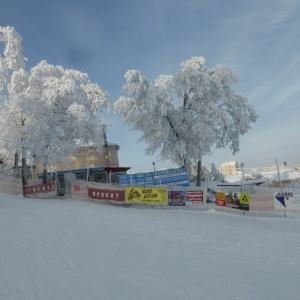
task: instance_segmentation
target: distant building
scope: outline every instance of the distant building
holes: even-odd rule
[[[62,171],[79,169],[83,169],[100,167],[104,167],[119,168],[118,150],[121,148],[116,144],[110,143],[103,147],[103,152],[97,152],[96,148],[92,146],[84,147],[79,147],[77,153],[73,155],[69,155],[69,161],[64,163],[58,162],[52,169],[57,172]],[[42,163],[38,167],[37,165],[36,173],[42,173],[44,168]]]
[[[239,172],[239,166],[237,162],[235,161],[228,161],[230,162],[226,162],[222,163],[219,169],[220,173],[224,175],[228,175],[235,174]]]
[[[75,155],[70,155],[69,160],[70,160],[68,164],[58,163],[56,166],[56,171],[61,171],[73,169],[79,169],[100,167],[119,167],[118,150],[121,148],[116,144],[109,143],[104,148],[102,153],[97,152],[95,147],[89,146],[91,147],[80,147]]]
[[[129,167],[119,167],[118,151],[120,148],[117,144],[107,143],[103,148],[103,152],[97,152],[95,147],[91,146],[85,147],[79,147],[77,153],[69,156],[69,161],[65,163],[58,162],[58,163],[47,170],[49,176],[54,180],[53,176],[57,176],[59,189],[65,189],[66,184],[66,180],[70,180],[72,178],[78,180],[85,180],[105,183],[109,182],[115,184],[117,183],[117,175],[124,174],[131,168]],[[40,164],[35,171],[37,177],[42,178],[44,169],[43,164]]]

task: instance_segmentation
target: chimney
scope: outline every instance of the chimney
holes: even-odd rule
[[[104,144],[105,147],[108,146],[107,141],[106,126],[107,125],[103,124],[102,127],[103,134]]]

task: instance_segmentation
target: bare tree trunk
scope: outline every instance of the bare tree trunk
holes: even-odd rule
[[[201,175],[202,167],[202,162],[203,161],[199,160],[197,166],[197,187],[200,187],[201,185],[201,177],[202,173]]]
[[[26,197],[25,188],[26,185],[28,185],[27,170],[26,153],[24,146],[22,146],[22,177],[23,193],[23,197]],[[24,127],[25,121],[25,119],[23,119],[21,125],[22,123],[22,127]],[[21,139],[23,142],[24,140],[23,135]]]
[[[14,166],[14,178],[16,178],[17,174],[18,164],[19,160],[19,156],[18,152],[15,153]]]
[[[46,163],[44,163],[43,178],[43,184],[49,183],[48,182],[48,177],[46,167]]]
[[[25,188],[26,185],[28,185],[27,170],[27,164],[25,155],[24,150],[23,148],[22,153],[22,177],[23,193],[23,197],[26,197]]]

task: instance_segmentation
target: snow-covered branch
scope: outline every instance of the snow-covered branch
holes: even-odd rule
[[[146,150],[146,154],[153,154],[157,151],[162,159],[170,159],[181,166],[183,161],[188,165],[193,164],[202,157],[211,153],[212,146],[221,147],[229,146],[234,154],[239,150],[239,137],[247,132],[251,127],[251,123],[255,122],[258,117],[253,107],[248,103],[246,98],[237,93],[232,89],[232,85],[238,81],[231,69],[221,66],[211,69],[205,68],[205,59],[201,57],[193,57],[182,64],[179,72],[174,76],[161,75],[151,83],[139,71],[131,70],[126,72],[125,77],[126,82],[122,90],[128,93],[129,98],[121,97],[116,101],[114,106],[116,111],[123,115],[123,122],[131,126],[131,129],[142,131],[141,140],[145,141],[148,146]]]

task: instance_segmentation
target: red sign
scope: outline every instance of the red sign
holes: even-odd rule
[[[219,206],[226,206],[226,201],[222,200],[216,200],[216,205]]]
[[[80,186],[78,185],[74,185],[73,189],[75,190],[73,191],[80,191]]]
[[[52,182],[51,183],[28,186],[25,186],[25,194],[30,194],[45,193],[55,191],[55,184],[56,183]]]
[[[125,201],[125,191],[123,190],[115,190],[101,189],[89,188],[88,190],[88,194],[89,198],[95,199],[98,200],[106,200],[111,201],[109,200],[116,201]]]
[[[216,205],[221,206],[226,206],[226,200],[225,193],[219,192],[217,192],[216,195]]]
[[[203,191],[201,190],[197,190],[199,191],[186,191],[186,200],[188,201],[192,201],[192,204],[196,205],[198,204],[202,204],[204,203],[203,198]]]

